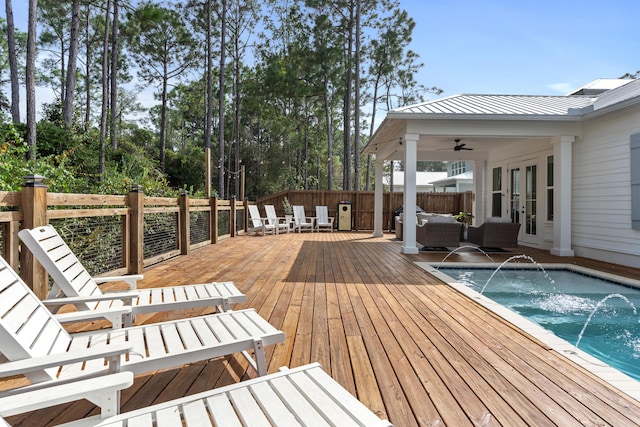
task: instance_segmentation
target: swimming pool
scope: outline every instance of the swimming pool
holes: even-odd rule
[[[503,266],[498,273],[494,274],[497,265],[455,263],[437,264],[433,263],[430,270],[450,284],[460,282],[478,292],[484,291],[482,297],[486,297],[517,313],[549,331],[574,346],[580,339],[578,348],[636,380],[640,380],[640,287],[640,282],[573,266],[541,265],[514,263]],[[585,324],[591,314],[591,319],[585,329]],[[612,293],[617,296],[607,298]],[[622,284],[613,282],[619,280]]]

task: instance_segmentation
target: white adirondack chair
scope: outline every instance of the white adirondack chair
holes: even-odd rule
[[[267,233],[276,234],[279,228],[274,225],[269,224],[268,219],[260,216],[259,210],[257,205],[248,205],[250,219],[252,226],[248,231],[248,233],[257,232],[261,232],[264,237]]]
[[[133,349],[119,357],[116,365],[135,374],[186,364],[241,352],[261,376],[267,373],[264,347],[284,341],[284,334],[272,326],[253,309],[223,312],[211,315],[112,330],[101,330],[73,335],[69,334],[55,317],[26,285],[10,266],[0,256],[0,351],[9,362],[28,363],[30,359],[47,358],[54,361],[77,351],[94,351],[107,350],[114,344],[126,343]],[[67,364],[58,368],[62,363],[54,363],[55,368],[42,369],[26,374],[33,383],[74,378],[79,376],[105,374],[113,364],[99,360]],[[255,360],[248,354],[253,349]]]
[[[95,427],[138,426],[216,426],[220,427],[235,426],[302,426],[329,425],[345,427],[358,426],[381,427],[392,427],[389,421],[381,419],[328,375],[324,371],[319,364],[315,363],[291,369],[283,368],[276,373],[155,405],[114,416],[99,415],[74,421],[64,425],[70,427],[91,426]],[[40,408],[60,403],[61,397],[54,402],[40,401]],[[6,403],[0,397],[0,408]],[[25,392],[24,401],[30,397]],[[0,415],[4,416],[4,411],[0,410]]]
[[[293,205],[294,221],[294,231],[297,230],[300,232],[304,229],[308,229],[309,231],[313,232],[314,226],[314,217],[308,218],[305,215],[304,206],[298,205]]]
[[[333,232],[333,225],[334,217],[328,217],[328,210],[327,206],[316,206],[316,229],[318,232],[322,229],[327,229]]]
[[[266,215],[268,224],[276,228],[276,234],[282,231],[286,232],[290,232],[290,224],[286,222],[286,218],[278,217],[274,205],[264,205]]]
[[[78,310],[92,310],[97,313],[101,312],[108,313],[102,317],[109,318],[109,309],[131,306],[131,314],[124,317],[124,326],[130,326],[135,319],[135,314],[212,306],[216,306],[220,312],[230,310],[230,305],[246,301],[246,296],[236,288],[233,282],[222,282],[142,289],[136,289],[137,280],[142,279],[142,275],[134,275],[93,278],[69,248],[53,226],[47,225],[28,230],[24,229],[19,232],[19,237],[53,279],[54,285],[45,304],[55,313],[62,305],[73,302]],[[103,292],[97,283],[123,281],[128,283],[131,291]],[[67,296],[65,300],[56,297],[61,295]],[[123,326],[114,324],[114,328]]]

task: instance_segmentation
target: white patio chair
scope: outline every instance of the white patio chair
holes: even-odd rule
[[[261,217],[259,210],[257,205],[248,205],[250,219],[252,226],[248,231],[248,233],[261,232],[263,236],[269,233],[276,234],[278,231],[278,227],[277,227],[268,223],[268,218]]]
[[[316,206],[316,221],[315,225],[318,232],[322,229],[327,229],[333,232],[333,225],[334,217],[328,217],[328,210],[327,206]]]
[[[8,362],[18,362],[28,364],[31,359],[48,359],[54,367],[31,372],[26,375],[32,383],[56,380],[65,380],[81,376],[103,374],[112,369],[120,367],[135,374],[157,370],[241,352],[260,376],[267,373],[264,347],[284,341],[284,334],[272,326],[253,309],[232,311],[203,316],[119,329],[92,331],[73,335],[69,334],[9,265],[0,256],[0,351]],[[133,348],[114,362],[106,363],[102,360],[64,364],[56,361],[76,352],[108,350],[112,345],[124,343]],[[6,365],[0,362],[0,368]]]
[[[233,282],[222,282],[142,289],[136,289],[137,280],[142,279],[143,275],[134,275],[93,278],[52,226],[48,225],[35,228],[31,230],[25,229],[18,233],[23,242],[52,278],[54,283],[48,298],[43,303],[55,313],[62,305],[73,302],[77,309],[109,312],[108,309],[131,306],[131,314],[124,317],[124,326],[130,326],[135,319],[136,314],[202,307],[216,306],[220,312],[230,310],[230,305],[246,301],[246,296],[236,288]],[[103,292],[97,283],[123,281],[128,283],[131,291]],[[61,294],[68,297],[65,301],[57,298]],[[113,325],[118,328],[123,325]],[[75,302],[69,298],[76,298]]]
[[[314,226],[314,217],[308,218],[305,215],[304,206],[298,205],[293,205],[294,221],[294,231],[297,230],[300,232],[304,229],[308,229],[309,231],[313,232]]]
[[[285,218],[277,216],[276,211],[274,205],[264,205],[266,215],[268,224],[276,229],[276,233],[279,233],[280,231],[289,232],[290,230],[290,225]]]
[[[314,363],[291,369],[283,368],[276,373],[162,403],[114,416],[102,414],[68,423],[66,427],[90,426],[97,427],[111,427],[129,425],[195,426],[214,425],[219,427],[234,426],[307,426],[316,425],[390,427],[389,421],[381,419],[327,374],[318,363]],[[28,393],[22,393],[22,400],[4,401],[0,397],[0,415],[14,414],[22,408],[11,408],[12,403],[23,406],[22,401],[35,400],[26,410],[52,406],[58,403],[82,399],[82,394],[54,398],[54,394],[37,396],[34,400]],[[96,388],[106,381],[114,382],[120,380],[119,387],[122,383],[119,377],[111,381],[110,376],[97,382]],[[82,384],[77,388],[83,388],[96,394],[100,393],[100,389],[94,390]],[[47,398],[54,401],[49,404]]]

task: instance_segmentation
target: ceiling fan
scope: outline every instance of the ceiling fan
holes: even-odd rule
[[[464,147],[467,145],[464,143],[460,143],[461,139],[457,138],[454,140],[456,144],[453,149],[454,151],[469,150],[473,150],[473,148],[468,148]]]

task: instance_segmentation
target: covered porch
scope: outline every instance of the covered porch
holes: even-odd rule
[[[404,161],[405,184],[404,203],[409,212],[415,205],[416,161],[473,161],[474,224],[482,224],[489,215],[507,217],[522,224],[519,241],[522,245],[548,250],[557,256],[572,256],[571,203],[573,145],[581,135],[581,117],[578,113],[592,102],[592,98],[581,96],[553,97],[490,95],[461,95],[397,109],[389,112],[363,151],[376,157],[376,189],[382,196],[382,178],[385,161]],[[415,242],[415,219],[409,216],[401,252],[407,254],[415,254],[419,251]],[[380,236],[382,229],[376,221],[374,236]]]

